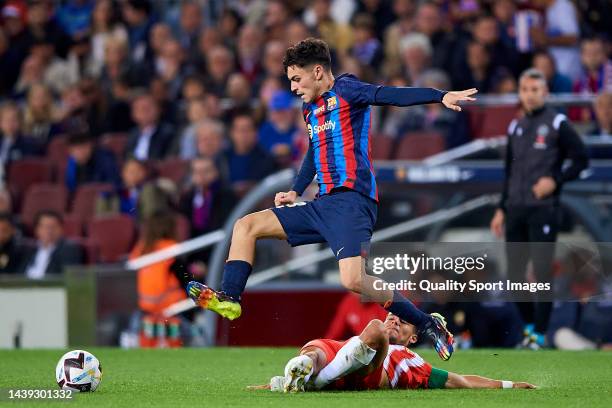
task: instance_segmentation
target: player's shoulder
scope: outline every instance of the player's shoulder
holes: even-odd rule
[[[353,89],[362,82],[354,74],[348,73],[344,73],[335,78],[334,85],[334,89],[336,92],[345,90],[349,90]]]

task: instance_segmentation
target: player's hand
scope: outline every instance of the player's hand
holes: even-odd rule
[[[463,109],[459,106],[459,102],[468,101],[475,101],[476,99],[471,96],[476,94],[478,91],[475,87],[470,89],[461,91],[450,91],[445,94],[442,100],[442,102],[446,107],[455,111],[460,111]]]
[[[293,204],[297,198],[298,195],[294,190],[287,192],[280,192],[275,195],[275,201],[274,199],[275,206],[278,206],[286,204]]]
[[[514,382],[512,388],[519,389],[534,389],[538,388],[534,385],[526,382]]]
[[[554,192],[557,186],[555,180],[551,177],[546,176],[538,179],[538,181],[532,186],[532,191],[535,197],[539,200],[544,198],[548,196]]]
[[[491,231],[497,238],[501,238],[503,234],[503,230],[505,218],[505,214],[504,213],[501,209],[497,209],[494,216],[491,221],[490,226]]]

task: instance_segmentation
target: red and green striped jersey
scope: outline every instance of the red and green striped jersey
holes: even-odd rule
[[[372,105],[384,105],[407,106],[441,101],[445,92],[430,88],[411,88],[378,86],[362,82],[350,74],[343,74],[336,78],[332,88],[321,95],[312,102],[303,104],[303,113],[310,139],[309,148],[293,188],[300,196],[316,174],[320,195],[328,194],[336,187],[346,187],[378,201],[378,190],[370,156],[371,150],[370,130]]]

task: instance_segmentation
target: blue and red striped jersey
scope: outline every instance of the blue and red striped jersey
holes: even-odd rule
[[[370,157],[371,148],[370,141],[371,105],[386,105],[407,106],[424,103],[441,102],[444,92],[429,88],[398,88],[374,85],[362,82],[350,74],[343,74],[336,78],[331,89],[325,92],[312,102],[303,104],[303,113],[310,140],[309,149],[293,189],[301,195],[316,173],[320,196],[330,193],[333,188],[346,187],[378,201],[378,190]]]

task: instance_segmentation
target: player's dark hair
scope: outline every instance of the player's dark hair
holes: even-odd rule
[[[59,224],[63,226],[63,219],[62,215],[58,212],[54,210],[46,209],[39,211],[36,215],[34,219],[34,228],[38,227],[38,226],[41,221],[43,217],[49,217],[55,219]]]
[[[329,47],[323,40],[312,38],[308,38],[301,41],[295,45],[288,48],[283,59],[283,67],[286,74],[288,67],[293,66],[304,67],[315,64],[320,64],[327,70],[331,70],[331,59]]]

